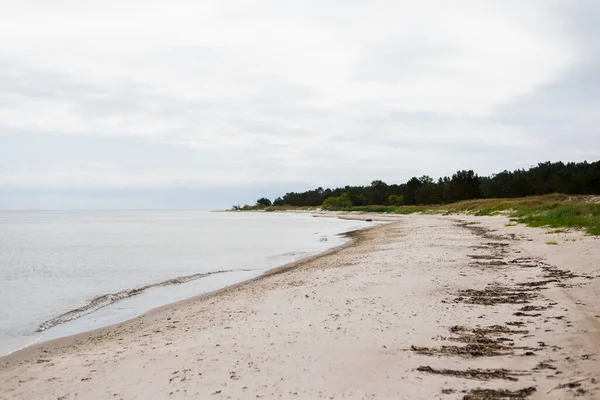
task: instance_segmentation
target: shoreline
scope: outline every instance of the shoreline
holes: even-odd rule
[[[159,311],[174,307],[189,301],[205,299],[215,296],[230,289],[232,290],[255,281],[260,280],[272,275],[276,275],[282,273],[331,253],[334,253],[346,247],[351,245],[360,238],[359,232],[369,230],[377,227],[377,225],[356,230],[341,232],[337,235],[350,239],[346,242],[338,245],[312,255],[275,267],[267,269],[261,274],[255,277],[248,279],[211,291],[172,302],[155,307],[136,316],[123,321],[76,333],[48,340],[37,339],[30,344],[0,356],[0,368],[12,359],[17,359],[29,351],[35,352],[38,347],[60,348],[82,339],[88,338],[107,329],[118,327]],[[73,310],[49,320],[57,319],[78,310]],[[222,272],[217,270],[216,272],[204,273],[201,275],[209,275]],[[42,326],[49,321],[46,321],[39,326]],[[153,287],[160,284],[148,285]],[[111,294],[97,296],[104,297]],[[131,289],[128,291],[134,291],[137,289]]]
[[[76,320],[82,317],[93,313],[103,308],[137,295],[144,294],[147,290],[160,287],[183,284],[208,277],[214,275],[236,272],[250,272],[250,269],[242,269],[240,270],[219,270],[171,278],[160,282],[148,284],[140,287],[136,287],[115,292],[102,294],[94,297],[86,304],[78,308],[66,312],[41,323],[35,333],[41,333],[60,325]]]
[[[250,273],[254,271],[245,268],[223,271],[213,271],[169,278],[163,281],[150,283],[120,290],[116,292],[102,292],[90,299],[86,299],[81,305],[57,315],[52,316],[37,323],[37,329],[29,334],[24,334],[20,336],[8,337],[6,345],[0,348],[0,359],[29,347],[71,336],[93,331],[124,322],[138,317],[157,308],[193,298],[219,289],[250,280],[256,276],[272,269],[281,267],[295,261],[281,260],[283,264],[277,264],[255,269],[258,273]],[[138,302],[133,304],[127,300],[133,297],[137,299],[138,295],[147,296],[152,294],[146,293],[148,290],[167,286],[184,284],[212,276],[216,274],[234,274],[247,272],[246,276],[222,278],[222,285],[206,284],[210,287],[195,293],[187,293],[186,297],[180,295],[174,296],[161,304],[150,300],[150,307]],[[122,315],[109,316],[100,314],[99,317],[102,322],[96,323],[96,319],[87,318],[102,310],[106,307],[113,307],[121,301],[126,301],[126,307],[140,310]],[[336,239],[331,248],[344,244],[345,240],[341,241]],[[346,232],[341,230],[335,237],[343,237]],[[319,254],[323,250],[308,253]],[[337,219],[334,215],[330,218]],[[301,257],[306,258],[306,254]]]
[[[398,223],[378,225],[353,233],[351,242],[277,268],[256,278],[217,291],[163,306],[123,323],[29,347],[0,359],[0,398],[74,398],[85,393],[87,398],[184,398],[189,397],[234,398],[279,397],[316,398],[343,395],[350,398],[460,398],[488,393],[509,394],[523,398],[600,398],[600,353],[600,247],[597,239],[575,232],[549,235],[542,229],[507,225],[504,217],[444,216],[421,216],[397,216]]]

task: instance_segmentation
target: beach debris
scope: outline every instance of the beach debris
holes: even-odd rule
[[[508,264],[504,261],[500,260],[496,259],[497,260],[485,261],[479,261],[471,262],[470,265],[473,266],[505,266]]]
[[[550,360],[546,361],[541,361],[532,369],[537,371],[546,369],[553,370],[557,370],[557,367],[556,367],[549,363],[552,361]]]
[[[511,329],[505,326],[499,325],[494,325],[474,328],[457,325],[447,328],[450,332],[456,335],[448,338],[448,340],[467,344],[464,346],[445,345],[438,348],[421,347],[412,345],[409,350],[424,355],[454,355],[469,358],[506,355],[514,354],[514,350],[534,350],[529,347],[516,347],[513,340],[503,336],[507,335],[526,334],[530,332],[527,330],[521,330]]]
[[[420,366],[416,370],[420,372],[458,377],[462,378],[487,381],[493,379],[500,379],[512,381],[518,381],[517,376],[530,375],[529,373],[522,371],[512,371],[505,369],[470,369],[464,370],[440,369],[435,369],[429,366]]]
[[[545,280],[530,282],[517,283],[517,286],[530,287],[541,287],[547,285],[548,283],[559,282],[557,279],[547,279],[549,280]]]
[[[502,241],[503,240],[507,241],[510,240],[518,240],[518,237],[512,233],[505,235],[496,234],[494,230],[487,228],[483,226],[478,222],[466,222],[458,220],[454,220],[455,222],[459,222],[455,225],[469,230],[475,235],[486,239]]]
[[[548,264],[542,263],[541,267],[544,273],[543,277],[554,280],[557,282],[561,282],[565,280],[573,278],[580,277],[580,275],[578,275],[569,270],[564,270]]]
[[[504,338],[500,338],[494,339],[483,335],[461,334],[459,336],[453,337],[448,338],[449,341],[459,342],[463,343],[480,344],[488,344],[486,345],[500,344],[503,342],[512,342],[512,339]]]
[[[524,306],[518,310],[521,311],[526,312],[531,311],[542,311],[546,310],[550,308],[550,306],[533,306],[529,305],[531,306]]]
[[[511,245],[507,243],[497,242],[488,242],[484,245],[489,247],[483,247],[481,248],[488,248],[490,247],[495,248],[503,248],[508,247]]]
[[[538,317],[542,315],[539,313],[533,314],[529,314],[522,312],[518,311],[520,312],[516,312],[512,314],[515,316],[528,317]]]
[[[466,256],[476,260],[502,260],[502,257],[495,255],[473,255],[471,254]]]
[[[476,335],[502,334],[526,334],[530,331],[526,330],[517,330],[511,329],[501,325],[493,325],[485,327],[470,328],[464,326],[456,325],[449,328],[450,333],[455,333],[470,332]]]
[[[454,355],[466,358],[471,358],[486,357],[507,355],[512,353],[512,348],[496,345],[472,344],[468,344],[465,346],[450,346],[444,345],[438,348],[421,347],[412,345],[410,349],[412,351],[422,355]]]
[[[497,390],[491,389],[473,389],[468,392],[463,398],[463,400],[492,400],[515,399],[525,399],[537,391],[535,387],[528,387],[522,389],[513,391],[504,389]]]
[[[539,258],[527,257],[518,257],[511,260],[511,263],[516,264],[530,263],[533,262],[535,263],[540,262],[541,259]]]
[[[574,388],[579,387],[581,386],[581,382],[583,382],[590,379],[591,378],[585,378],[583,379],[582,379],[570,382],[564,384],[560,384],[554,387],[547,392],[547,394],[551,393],[553,391],[558,389],[569,388]]]
[[[488,305],[503,304],[513,304],[528,303],[537,297],[537,294],[528,289],[516,288],[512,288],[496,285],[488,285],[485,289],[481,290],[471,289],[465,289],[458,292],[458,296],[455,298],[455,302],[460,302],[470,304]]]

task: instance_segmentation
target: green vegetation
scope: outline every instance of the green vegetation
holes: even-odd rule
[[[590,235],[600,235],[600,204],[589,202],[595,200],[590,196],[571,196],[554,194],[543,196],[535,196],[513,199],[490,199],[466,201],[447,205],[439,206],[438,210],[445,210],[451,213],[469,213],[477,215],[492,215],[503,214],[509,216],[513,222],[522,223],[532,227],[566,228],[583,229]]]
[[[600,204],[582,204],[578,203],[566,204],[560,204],[553,203],[538,206],[532,209],[520,210],[515,214],[515,218],[518,222],[527,224],[528,226],[539,227],[562,228],[585,229],[590,235],[600,235]]]
[[[525,224],[532,227],[542,227],[555,228],[554,233],[564,232],[564,228],[577,229],[582,229],[591,235],[600,235],[600,204],[591,201],[600,201],[600,199],[589,196],[570,196],[558,194],[535,196],[513,199],[489,199],[464,201],[445,205],[429,206],[399,207],[395,210],[387,211],[392,213],[405,214],[418,212],[447,214],[462,213],[477,215],[505,215],[511,218],[512,222]]]
[[[450,177],[441,177],[436,181],[430,176],[413,177],[403,184],[388,184],[380,180],[374,180],[369,186],[349,186],[327,189],[319,188],[298,193],[290,192],[274,200],[273,205],[280,206],[286,205],[300,207],[310,206],[315,207],[321,206],[325,200],[331,197],[339,197],[344,193],[354,206],[398,206],[398,197],[402,197],[401,205],[423,205],[446,204],[473,199],[499,199],[516,198],[556,193],[596,195],[600,194],[600,161],[590,163],[586,162],[577,163],[545,162],[526,170],[504,171],[487,177],[477,175],[473,170],[464,170],[458,171]]]
[[[269,212],[280,211],[303,210],[310,211],[314,211],[319,209],[319,207],[298,207],[286,205],[276,206],[277,205],[268,206],[256,205],[252,206],[248,205],[240,206],[242,205],[235,205],[228,211],[262,211]]]
[[[558,243],[554,241],[549,241],[545,242],[547,245],[558,245]]]
[[[256,205],[259,206],[268,207],[272,205],[271,201],[267,198],[264,197],[257,200]]]
[[[600,161],[579,163],[545,162],[526,170],[504,171],[489,177],[481,177],[471,170],[458,171],[450,177],[439,178],[436,183],[430,176],[414,177],[405,183],[389,185],[380,180],[375,180],[368,186],[346,186],[342,188],[328,189],[319,188],[300,193],[290,192],[272,202],[265,198],[259,199],[255,206],[233,207],[238,210],[257,210],[273,211],[291,209],[307,209],[319,207],[325,210],[404,214],[421,213],[453,214],[464,213],[481,216],[502,214],[511,218],[511,224],[521,223],[534,227],[545,227],[553,229],[548,233],[560,233],[567,229],[582,229],[592,235],[600,235],[600,198],[590,195],[600,195]]]
[[[404,202],[404,196],[400,195],[390,195],[388,198],[389,205],[390,204],[394,206],[399,206],[403,204]]]
[[[326,209],[341,208],[345,209],[349,208],[353,206],[353,204],[346,193],[342,193],[339,197],[329,197],[325,199],[322,205],[322,208]]]
[[[560,233],[568,229],[581,229],[591,235],[600,235],[600,198],[591,196],[571,196],[560,194],[542,195],[511,199],[489,199],[469,200],[443,205],[383,206],[370,205],[364,206],[353,206],[323,207],[324,210],[337,211],[400,214],[404,215],[417,213],[422,214],[440,214],[444,215],[457,214],[467,214],[481,216],[504,215],[510,218],[511,222],[505,225],[511,226],[520,223],[533,227],[543,227],[552,228],[551,233]],[[262,209],[266,211],[280,211],[294,209],[314,210],[314,207],[293,207],[289,206],[255,207],[247,206],[241,210],[251,210]]]

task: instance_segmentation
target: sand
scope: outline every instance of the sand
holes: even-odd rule
[[[397,216],[392,224],[380,225],[354,235],[353,242],[322,254],[284,267],[264,277],[210,294],[166,306],[121,324],[31,347],[0,359],[0,399],[174,399],[187,397],[205,399],[269,398],[434,399],[491,398],[502,394],[520,398],[545,399],[600,398],[600,240],[577,232],[546,235],[546,230],[508,225],[505,217],[429,216]]]

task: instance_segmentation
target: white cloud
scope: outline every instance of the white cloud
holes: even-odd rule
[[[543,1],[392,1],[191,1],[129,0],[96,2],[79,0],[0,2],[0,131],[0,135],[36,135],[40,134],[115,137],[139,137],[172,148],[187,148],[211,159],[211,164],[178,163],[176,154],[155,167],[135,169],[122,160],[100,173],[90,165],[78,164],[76,174],[52,161],[30,160],[39,167],[33,174],[13,166],[0,177],[2,184],[125,186],[129,185],[232,184],[297,181],[325,184],[380,178],[403,180],[405,174],[442,173],[461,167],[493,167],[477,154],[467,154],[472,145],[491,153],[498,147],[544,155],[529,150],[545,143],[539,136],[531,137],[526,126],[508,125],[493,117],[496,110],[552,82],[582,60],[582,47],[571,39],[561,18],[561,10]],[[493,154],[499,168],[509,167],[515,158]],[[100,165],[112,160],[108,153],[92,161]],[[136,157],[150,157],[141,151]]]

